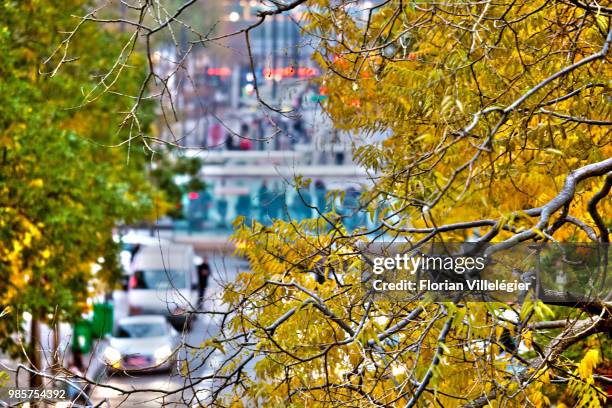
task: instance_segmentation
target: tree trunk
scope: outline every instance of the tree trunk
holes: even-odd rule
[[[29,356],[30,366],[31,370],[39,370],[41,366],[40,345],[40,328],[39,323],[34,313],[32,313],[31,327],[30,350]],[[38,388],[42,386],[42,378],[41,376],[30,373],[29,384],[30,388]]]

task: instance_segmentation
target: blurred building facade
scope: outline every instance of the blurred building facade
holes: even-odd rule
[[[299,26],[301,11],[299,7],[289,13],[268,18],[251,32],[249,53],[244,34],[230,35],[258,21],[257,12],[266,8],[260,1],[224,0],[217,4],[220,18],[215,31],[209,36],[222,39],[199,45],[185,32],[181,33],[182,45],[159,48],[157,62],[162,75],[170,76],[169,87],[174,94],[171,108],[175,109],[178,120],[168,124],[168,112],[159,112],[165,123],[159,127],[163,139],[187,148],[179,153],[199,157],[204,162],[200,175],[208,187],[203,191],[186,192],[183,202],[185,217],[191,230],[227,228],[237,215],[267,223],[276,218],[298,220],[317,216],[317,210],[324,211],[333,207],[348,214],[346,219],[353,219],[353,227],[359,226],[360,220],[351,218],[349,212],[354,210],[362,183],[367,183],[367,173],[351,161],[353,144],[358,137],[335,130],[320,106],[324,99],[316,80],[321,70],[312,60],[312,39],[302,33]],[[348,198],[342,203],[331,203],[326,197],[330,190],[348,191]],[[255,93],[255,86],[259,91],[259,96],[270,105],[292,113],[281,114],[262,106]],[[294,181],[296,175],[313,181],[308,187],[295,188]]]

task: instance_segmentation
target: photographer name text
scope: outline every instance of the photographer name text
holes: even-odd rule
[[[509,281],[505,280],[488,280],[484,279],[476,280],[471,280],[463,282],[445,281],[437,282],[426,279],[422,279],[417,281],[404,280],[400,280],[393,282],[388,282],[376,279],[372,282],[374,290],[381,292],[392,291],[424,291],[437,292],[470,291],[479,292],[483,291],[498,292],[502,291],[510,293],[529,290],[531,283],[514,280]]]

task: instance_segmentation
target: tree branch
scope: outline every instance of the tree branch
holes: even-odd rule
[[[591,319],[581,320],[572,325],[570,325],[560,334],[551,341],[542,354],[545,358],[539,357],[534,360],[527,369],[522,372],[515,379],[521,386],[519,392],[536,379],[536,375],[542,367],[556,360],[562,352],[577,342],[595,333],[606,332],[612,329],[612,317],[609,312],[605,312],[605,316],[598,316]],[[497,388],[473,400],[462,406],[461,408],[480,408],[489,404],[499,396]]]
[[[603,242],[609,243],[609,234],[608,229],[604,221],[597,211],[597,206],[599,202],[608,195],[612,186],[612,172],[609,172],[606,177],[604,184],[600,191],[593,196],[589,202],[587,207],[590,215],[593,220],[597,226],[600,232],[601,240]]]

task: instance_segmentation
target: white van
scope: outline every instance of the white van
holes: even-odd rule
[[[129,315],[152,314],[167,315],[171,322],[179,329],[190,323],[192,312],[197,311],[198,299],[198,284],[197,269],[195,263],[197,259],[192,246],[165,242],[160,245],[146,246],[139,250],[132,261],[128,292]]]

